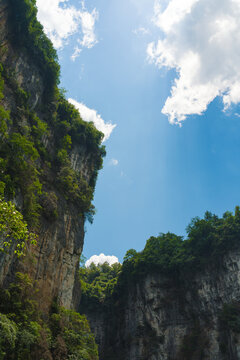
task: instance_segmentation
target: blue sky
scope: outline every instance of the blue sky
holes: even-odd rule
[[[238,114],[240,98],[240,54],[239,49],[240,7],[236,0],[186,0],[183,5],[179,1],[116,0],[106,1],[86,0],[85,3],[73,0],[38,0],[39,17],[58,50],[62,73],[61,84],[67,91],[67,96],[80,104],[79,109],[87,120],[95,121],[101,129],[105,129],[108,138],[105,142],[107,153],[103,168],[99,174],[94,201],[97,211],[93,225],[87,225],[84,249],[84,255],[88,258],[96,254],[116,255],[121,262],[126,251],[130,248],[141,250],[150,236],[169,231],[184,235],[186,226],[194,216],[203,216],[205,211],[209,210],[219,215],[240,203],[240,169],[239,165],[240,149],[240,119]]]

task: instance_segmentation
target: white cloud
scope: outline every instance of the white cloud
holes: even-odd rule
[[[109,165],[116,166],[117,166],[119,162],[118,160],[113,158],[114,159],[111,159],[109,163],[111,164]]]
[[[80,54],[82,50],[79,46],[77,46],[74,48],[74,52],[71,57],[72,61],[75,61],[76,59]]]
[[[57,49],[62,47],[67,43],[67,39],[75,33],[78,37],[76,41],[82,47],[91,48],[98,42],[95,33],[95,23],[98,18],[98,13],[96,9],[89,13],[85,8],[84,2],[83,1],[80,10],[69,4],[69,0],[37,0],[38,14],[38,19],[42,24],[46,33],[52,41],[54,45]],[[80,54],[80,48],[76,45],[75,51],[72,57],[73,61]]]
[[[174,26],[182,20],[185,16],[191,12],[191,9],[193,5],[199,1],[200,0],[186,0],[182,1],[176,0],[170,0],[168,5],[165,10],[162,10],[162,8],[160,0],[155,2],[154,11],[154,18],[153,20],[157,26],[161,28],[163,31],[168,32]]]
[[[83,34],[83,38],[81,41],[79,38],[78,42],[84,47],[91,48],[97,43],[97,40],[94,31],[95,23],[98,18],[98,13],[95,8],[92,12],[93,13],[86,12],[88,11],[83,11],[80,16],[81,18],[82,30]]]
[[[104,134],[104,138],[103,141],[106,141],[110,136],[113,130],[116,126],[116,125],[109,123],[105,123],[103,119],[101,117],[97,112],[96,110],[88,108],[87,106],[82,103],[80,103],[73,99],[69,98],[68,101],[72,104],[78,109],[83,120],[89,122],[93,122],[96,128]]]
[[[86,267],[89,267],[91,263],[94,263],[96,265],[100,264],[100,265],[106,262],[110,265],[112,265],[119,262],[117,257],[112,255],[113,256],[107,256],[102,253],[99,255],[94,255],[87,260],[85,264]]]
[[[159,1],[155,3],[153,23],[159,28],[161,37],[157,42],[153,42],[148,45],[147,51],[149,59],[158,66],[176,70],[178,75],[173,84],[170,95],[167,99],[161,113],[168,115],[170,123],[179,123],[184,120],[188,115],[197,114],[201,115],[206,110],[208,105],[218,96],[222,97],[225,111],[230,105],[240,103],[240,0],[170,0],[163,11]]]

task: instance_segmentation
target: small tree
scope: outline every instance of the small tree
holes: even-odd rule
[[[11,246],[15,245],[15,251],[14,249],[15,254],[19,257],[24,255],[24,251],[26,247],[26,243],[28,242],[32,244],[36,244],[36,235],[28,231],[27,223],[23,219],[23,215],[18,211],[16,209],[15,205],[11,202],[7,202],[1,199],[0,200],[0,252],[7,252],[11,247]]]

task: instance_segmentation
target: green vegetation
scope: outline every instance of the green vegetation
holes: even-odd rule
[[[92,123],[87,123],[82,120],[78,111],[65,98],[62,92],[56,88],[54,93],[55,99],[54,111],[49,112],[47,104],[50,100],[46,103],[45,112],[49,121],[41,120],[34,111],[30,110],[29,103],[29,95],[17,84],[15,71],[0,65],[0,100],[4,100],[4,79],[6,84],[13,92],[17,106],[15,110],[10,113],[0,106],[0,128],[1,132],[0,143],[0,196],[10,199],[22,196],[22,211],[25,219],[30,227],[36,229],[39,223],[40,214],[49,215],[48,219],[53,222],[57,217],[57,201],[55,201],[55,209],[51,213],[42,206],[51,203],[46,201],[47,193],[43,187],[44,183],[49,181],[50,168],[55,175],[52,184],[52,188],[64,195],[65,199],[73,203],[78,208],[79,214],[91,221],[95,212],[92,201],[98,171],[102,166],[102,159],[105,154],[105,147],[101,145],[103,134],[97,130]],[[88,156],[89,161],[86,165],[89,171],[90,178],[84,178],[79,171],[73,169],[71,163],[71,153],[75,147],[79,155]],[[50,153],[42,139],[51,137],[53,149]],[[53,190],[49,192],[53,200]],[[55,200],[59,197],[55,193]]]
[[[0,199],[0,252],[7,252],[13,245],[15,250],[14,249],[15,254],[19,257],[24,255],[24,251],[27,243],[36,244],[36,236],[28,231],[27,222],[23,221],[23,217],[21,213],[17,211],[15,205],[10,202],[7,202]]]
[[[80,215],[91,221],[95,212],[92,201],[97,174],[102,165],[102,159],[105,154],[105,148],[101,145],[103,134],[96,130],[93,124],[84,122],[81,118],[78,111],[64,98],[64,92],[58,89],[60,70],[56,52],[51,42],[44,33],[42,25],[37,20],[37,9],[35,0],[9,0],[9,21],[13,35],[10,39],[14,47],[27,55],[39,70],[44,84],[44,95],[36,109],[41,112],[41,120],[29,104],[30,94],[18,84],[16,71],[7,64],[0,65],[0,196],[10,200],[16,198],[22,199],[21,210],[29,226],[37,230],[41,214],[50,221],[55,221],[58,215],[57,205],[59,192],[64,195],[65,199],[77,206]],[[71,167],[71,153],[76,146],[78,153],[88,154],[88,160],[89,177],[85,178]],[[11,106],[11,112],[5,110],[4,105],[4,83],[15,99],[15,106]],[[46,183],[51,183],[51,189],[44,188]],[[46,147],[50,141],[52,149]]]
[[[0,139],[0,187],[1,195],[11,199],[15,197],[19,191],[23,198],[23,214],[29,225],[36,229],[42,209],[42,185],[45,181],[46,176],[49,177],[49,167],[57,174],[52,187],[59,190],[67,200],[73,203],[77,206],[79,213],[91,221],[94,214],[94,208],[92,202],[97,174],[102,165],[102,159],[105,154],[105,148],[101,144],[103,134],[96,130],[92,123],[87,123],[82,120],[77,110],[59,92],[56,113],[51,126],[53,131],[54,151],[51,155],[43,144],[43,136],[49,136],[49,125],[43,121],[33,112],[29,110],[28,97],[9,74],[5,72],[6,81],[15,89],[15,93],[23,95],[17,97],[18,110],[16,114],[11,113],[11,132],[7,123],[9,117],[7,112],[6,120],[2,119],[2,126],[5,130],[4,135]],[[92,160],[88,165],[91,176],[89,183],[78,172],[72,168],[70,157],[74,146],[78,147],[78,152],[85,151]],[[48,218],[52,221],[57,218],[57,209],[53,213]],[[19,122],[19,118],[24,118],[24,122]],[[45,215],[50,212],[43,209]]]
[[[81,304],[84,309],[91,307],[92,309],[99,304],[106,303],[107,301],[113,293],[122,267],[120,263],[114,263],[112,266],[105,262],[104,264],[96,266],[93,262],[88,268],[84,267],[80,267],[80,275],[81,287],[82,291]]]
[[[87,360],[98,359],[97,345],[95,344],[94,337],[91,333],[88,323],[85,317],[71,310],[67,310],[63,308],[60,308],[50,316],[50,327],[53,338],[53,352],[55,356],[54,359],[56,358],[56,353],[59,359],[68,358],[66,359]]]
[[[11,321],[6,315],[2,314],[0,314],[0,360],[4,359],[7,355],[8,348],[10,351],[14,351],[15,345],[17,334],[17,327],[15,323],[16,322]]]
[[[91,221],[95,209],[91,203],[93,196],[98,170],[102,167],[102,159],[105,154],[105,147],[101,145],[103,134],[97,130],[92,123],[87,123],[83,121],[75,107],[66,100],[60,91],[58,101],[57,114],[55,122],[56,144],[58,172],[57,173],[57,185],[67,200],[73,202],[78,208],[80,213],[83,213]],[[79,152],[83,151],[89,154],[94,154],[94,163],[89,165],[92,175],[89,183],[72,168],[69,156],[72,148],[76,143],[79,147]]]
[[[38,69],[44,88],[44,92],[35,109],[32,106],[31,97],[25,85],[19,86],[16,68],[10,68],[9,64],[0,64],[0,237],[0,252],[7,252],[12,246],[17,256],[23,256],[26,244],[35,242],[35,237],[31,231],[37,231],[42,221],[54,222],[58,218],[60,207],[73,205],[79,216],[91,220],[95,210],[92,204],[94,189],[98,171],[101,167],[105,149],[102,145],[103,134],[96,130],[93,124],[84,122],[79,113],[65,98],[63,92],[57,88],[60,71],[56,52],[36,18],[37,8],[34,0],[9,0],[10,24],[9,32],[14,51],[25,54],[32,63],[34,72]],[[97,347],[85,316],[76,313],[53,304],[51,312],[42,314],[38,309],[39,295],[36,284],[27,274],[17,273],[13,282],[9,284],[7,289],[0,289],[0,359],[18,360],[39,359],[55,359],[94,360],[98,358]],[[79,158],[79,163],[86,168],[74,169],[71,162],[73,151]],[[8,51],[6,45],[3,51]],[[11,200],[17,203],[17,208]],[[5,93],[8,97],[4,98]]]
[[[65,359],[86,360],[98,360],[98,354],[97,347],[85,316],[80,315],[71,310],[67,310],[54,303],[49,314],[44,314],[44,318],[38,308],[38,300],[39,294],[37,289],[37,285],[27,274],[17,273],[15,281],[9,285],[8,289],[0,290],[0,359],[19,360],[26,360],[43,358],[47,360]]]
[[[23,198],[23,214],[29,225],[35,227],[38,222],[40,206],[38,200],[42,187],[39,176],[40,174],[39,162],[40,156],[39,152],[41,149],[39,137],[43,130],[47,130],[47,125],[30,112],[28,106],[28,96],[18,85],[11,74],[1,66],[0,78],[3,90],[4,83],[4,79],[12,88],[16,97],[17,113],[10,113],[5,111],[6,116],[1,119],[1,126],[4,130],[3,134],[0,138],[0,195],[12,200],[20,193]],[[3,91],[0,96],[3,100]]]
[[[145,248],[140,253],[132,249],[127,252],[123,264],[121,277],[126,280],[136,276],[140,276],[150,271],[160,271],[167,275],[176,276],[180,276],[182,271],[190,269],[195,271],[205,267],[209,262],[209,258],[212,262],[217,261],[230,250],[238,246],[240,242],[240,211],[237,206],[234,214],[227,212],[220,218],[206,211],[204,219],[196,218],[193,219],[187,228],[187,237],[185,240],[180,236],[171,233],[161,234],[157,237],[151,237],[147,242]]]
[[[89,308],[102,303],[107,303],[111,295],[117,299],[123,294],[127,284],[148,274],[154,272],[160,272],[171,279],[178,281],[185,278],[186,273],[189,276],[204,268],[211,262],[217,265],[228,251],[232,250],[240,245],[240,210],[237,206],[234,214],[227,212],[220,218],[210,212],[206,212],[203,220],[197,217],[193,219],[187,228],[187,238],[185,239],[172,233],[161,234],[157,237],[152,237],[147,241],[144,249],[139,252],[133,249],[127,250],[122,266],[119,264],[115,264],[111,267],[107,264],[96,266],[93,263],[88,269],[80,268],[80,272],[83,292],[82,303],[83,308]]]
[[[60,68],[58,63],[57,52],[53,47],[52,43],[45,34],[42,26],[37,19],[37,9],[35,0],[9,0],[9,2],[11,9],[10,23],[12,24],[12,30],[14,34],[13,38],[14,44],[22,49],[26,49],[36,65],[38,66],[41,71],[44,78],[45,85],[45,93],[46,99],[53,99],[56,86],[59,82]]]

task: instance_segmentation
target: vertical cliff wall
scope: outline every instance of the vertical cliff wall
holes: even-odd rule
[[[216,263],[210,264],[203,270],[195,272],[195,268],[182,275],[176,280],[160,273],[154,272],[129,283],[106,304],[99,305],[99,308],[85,310],[99,345],[100,359],[105,360],[115,359],[120,360],[212,360],[240,360],[240,250],[231,252]]]
[[[85,219],[93,213],[91,202],[98,170],[101,166],[104,150],[101,146],[102,135],[90,124],[84,123],[74,109],[64,98],[57,88],[56,80],[52,80],[58,66],[55,59],[47,58],[48,54],[55,53],[49,41],[39,50],[43,36],[32,7],[27,6],[27,2],[21,1],[0,0],[0,48],[1,78],[4,83],[1,105],[9,114],[9,120],[1,119],[7,129],[5,135],[1,135],[0,152],[1,172],[0,181],[4,186],[4,197],[15,202],[19,210],[23,212],[32,229],[38,233],[38,243],[36,247],[31,247],[24,261],[18,261],[11,250],[9,254],[0,256],[0,283],[7,285],[17,268],[29,272],[34,279],[38,281],[39,293],[43,306],[47,309],[54,298],[58,298],[60,304],[68,308],[75,306],[79,298],[78,272],[79,258],[83,248]],[[32,25],[36,27],[36,35],[29,32]],[[44,46],[49,48],[45,54]]]

